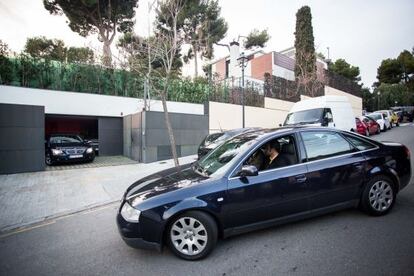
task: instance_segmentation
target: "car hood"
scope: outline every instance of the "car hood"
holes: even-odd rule
[[[131,202],[134,205],[138,204],[143,201],[158,195],[182,189],[199,184],[204,180],[208,178],[201,175],[193,171],[190,164],[178,167],[180,168],[172,168],[161,171],[141,179],[132,184],[127,190],[123,198]]]
[[[66,148],[81,147],[85,147],[89,146],[87,144],[83,142],[78,142],[80,143],[73,143],[57,144],[58,143],[51,144],[51,148],[55,148],[62,149]]]

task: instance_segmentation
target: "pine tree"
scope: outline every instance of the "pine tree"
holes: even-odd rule
[[[309,6],[304,6],[300,8],[296,14],[296,20],[295,43],[296,54],[295,75],[296,77],[303,76],[301,77],[310,75],[315,74],[316,68],[316,57],[315,52],[313,31],[311,10]]]

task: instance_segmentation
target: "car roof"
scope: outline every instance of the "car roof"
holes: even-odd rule
[[[265,128],[254,130],[237,135],[236,137],[250,136],[250,135],[254,134],[258,135],[258,138],[263,138],[268,136],[272,136],[278,134],[288,134],[294,132],[296,132],[302,130],[316,130],[325,131],[329,130],[330,131],[341,132],[343,131],[338,129],[325,127],[311,126],[302,125],[300,126],[284,126],[276,128]]]

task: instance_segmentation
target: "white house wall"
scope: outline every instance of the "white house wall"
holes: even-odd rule
[[[144,106],[144,101],[142,99],[94,94],[74,92],[68,92],[7,86],[0,85],[0,103],[34,105],[45,106],[45,114],[83,115],[81,116],[97,116],[120,117],[138,112],[142,110]],[[200,104],[183,103],[179,102],[167,102],[168,112],[178,113],[195,114],[204,115],[204,105]],[[161,101],[150,100],[150,106],[152,111],[163,111],[162,105]]]
[[[287,69],[277,65],[273,64],[272,72],[274,76],[280,77],[288,80],[293,81],[295,80],[295,76],[293,71]]]
[[[265,97],[265,106],[268,108],[263,108],[247,106],[245,108],[245,126],[248,127],[276,128],[281,123],[283,123],[290,108],[294,104],[289,102]],[[209,102],[209,132],[212,133],[224,130],[234,129],[242,127],[242,106],[238,105],[215,102]]]

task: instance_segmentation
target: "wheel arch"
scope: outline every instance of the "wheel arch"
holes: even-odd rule
[[[396,192],[397,193],[398,193],[400,188],[400,182],[398,176],[398,174],[391,168],[375,167],[370,170],[369,175],[366,181],[365,180],[364,188],[370,180],[375,177],[380,176],[385,176],[391,179],[393,183],[391,183],[395,186]]]
[[[172,222],[176,218],[184,213],[191,211],[196,211],[204,213],[212,217],[216,224],[218,232],[218,237],[221,238],[223,237],[223,226],[220,220],[217,215],[212,211],[205,207],[208,207],[206,206],[200,206],[195,205],[191,206],[187,206],[186,208],[182,208],[178,209],[174,212],[170,212],[167,216],[163,216],[165,223],[164,223],[162,231],[161,230],[162,236],[162,240],[163,244],[166,242],[167,232]]]

